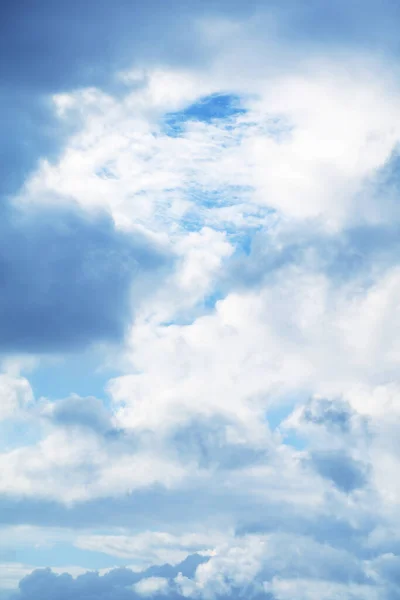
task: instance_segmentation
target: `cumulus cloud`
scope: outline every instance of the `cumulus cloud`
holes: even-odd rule
[[[38,594],[45,598],[66,597],[71,594],[78,597],[109,597],[134,598],[146,596],[164,597],[167,592],[170,598],[198,597],[211,598],[247,597],[272,599],[284,597],[285,590],[294,589],[297,583],[305,598],[313,598],[314,590],[341,591],[344,598],[352,598],[355,591],[365,595],[356,597],[376,598],[378,579],[369,578],[367,564],[353,559],[344,552],[336,552],[301,538],[296,538],[296,546],[287,553],[287,540],[285,536],[262,537],[252,536],[235,541],[232,545],[224,545],[207,561],[197,565],[197,569],[191,573],[181,564],[172,570],[165,565],[157,570],[134,572],[127,568],[113,569],[102,574],[91,572],[76,575],[58,574],[49,570],[37,570],[21,580],[16,598],[35,598]]]
[[[98,86],[111,87],[119,82],[115,72],[128,67],[139,52],[143,60],[159,60],[160,54],[144,42],[148,35],[147,28],[151,14],[151,30],[160,42],[167,61],[185,62],[189,56],[195,58],[196,52],[180,32],[181,47],[176,46],[178,37],[173,32],[180,28],[182,20],[195,36],[191,15],[185,10],[185,2],[178,2],[177,13],[165,10],[162,4],[155,1],[150,9],[147,5],[118,2],[113,8],[106,2],[89,2],[83,7],[78,1],[67,4],[61,0],[46,2],[35,8],[24,8],[21,3],[6,2],[2,10],[0,71],[4,85],[0,97],[1,112],[11,115],[1,124],[1,137],[4,142],[1,147],[1,195],[14,193],[23,183],[25,177],[37,164],[41,157],[56,159],[77,123],[66,122],[59,119],[52,98],[55,93],[82,87]],[[238,2],[236,8],[242,10]],[[182,15],[182,19],[177,19],[177,15]]]
[[[58,119],[50,104],[53,93],[79,88],[94,86],[117,90],[115,73],[128,67],[132,61],[141,64],[204,65],[219,50],[215,42],[227,28],[224,24],[227,6],[230,20],[247,19],[257,13],[256,28],[250,21],[250,35],[260,37],[259,27],[270,29],[270,37],[285,41],[296,36],[298,44],[304,45],[304,34],[309,42],[309,25],[316,19],[318,26],[312,28],[313,34],[317,31],[323,37],[329,35],[331,43],[335,47],[335,41],[331,34],[333,30],[343,32],[340,42],[346,46],[363,46],[369,38],[372,42],[377,39],[391,51],[394,38],[387,34],[396,18],[396,10],[386,1],[384,11],[372,0],[363,15],[362,38],[354,35],[360,31],[359,17],[351,19],[351,26],[346,28],[349,7],[340,3],[331,16],[329,26],[321,13],[319,3],[290,3],[290,10],[284,11],[275,3],[270,3],[268,12],[259,0],[244,3],[222,0],[188,4],[180,0],[174,0],[174,10],[167,10],[163,4],[155,0],[150,3],[133,5],[119,0],[112,8],[107,2],[88,2],[84,7],[78,2],[67,3],[60,1],[45,2],[34,9],[22,10],[19,3],[6,2],[3,8],[1,53],[3,57],[0,66],[4,87],[0,101],[4,111],[14,116],[2,124],[2,139],[7,139],[7,145],[2,145],[2,193],[11,193],[21,185],[26,174],[33,169],[42,156],[57,158],[70,132]],[[229,56],[231,40],[222,35],[222,46]],[[200,17],[207,25],[207,36],[202,35],[198,23]],[[316,52],[322,39],[317,36]],[[246,46],[239,40],[238,46],[245,50]],[[24,102],[27,92],[30,98],[29,103]],[[382,18],[383,14],[390,14],[392,18]],[[385,37],[381,34],[384,25]],[[339,24],[334,29],[332,23]]]
[[[120,598],[124,600],[132,600],[142,597],[164,597],[168,590],[172,592],[174,598],[183,598],[177,592],[174,579],[180,571],[192,575],[193,573],[187,562],[197,565],[202,562],[201,557],[192,554],[190,561],[185,561],[173,568],[167,564],[162,567],[149,569],[141,572],[135,572],[128,568],[110,569],[102,573],[96,572],[83,572],[76,571],[73,577],[70,573],[44,569],[38,569],[22,578],[19,584],[18,592],[12,595],[14,600],[26,600],[40,597],[52,599],[56,596],[60,598],[70,598],[72,593],[76,598]]]
[[[152,577],[141,581],[136,584],[134,588],[136,592],[140,595],[146,596],[150,596],[166,594],[168,591],[168,580],[164,578],[158,577]]]
[[[33,392],[27,379],[20,377],[14,377],[3,373],[0,377],[0,421],[16,415],[33,402]]]
[[[0,374],[0,418],[8,421],[24,410],[36,432],[35,440],[25,438],[0,453],[0,521],[10,524],[31,523],[44,529],[61,525],[69,531],[55,531],[54,552],[81,560],[127,561],[130,567],[96,572],[35,570],[21,580],[16,599],[61,598],[230,598],[382,598],[399,596],[396,574],[400,540],[398,523],[399,331],[398,204],[399,84],[387,60],[394,39],[388,34],[380,60],[367,54],[357,31],[362,28],[366,38],[381,40],[380,25],[396,16],[396,9],[385,5],[384,19],[372,1],[358,18],[351,6],[341,35],[334,39],[333,26],[343,23],[344,5],[339,1],[325,20],[320,3],[290,2],[284,10],[276,3],[229,3],[232,13],[225,15],[226,1],[175,4],[175,12],[154,1],[142,6],[72,3],[71,8],[46,4],[35,15],[37,26],[29,30],[27,12],[10,7],[6,16],[21,34],[2,37],[15,54],[4,69],[15,116],[5,126],[19,160],[8,149],[3,193],[20,189],[18,198],[3,204],[0,249],[0,349],[7,363],[10,354],[69,353],[102,342],[119,342],[107,356],[115,371],[104,401],[89,395],[34,402],[26,372]],[[45,533],[10,528],[6,533],[19,552]],[[12,581],[27,573],[27,564],[14,562]],[[23,96],[20,78],[32,96],[29,106],[15,101]],[[26,61],[13,60],[34,46],[29,74]],[[14,132],[25,132],[25,155]],[[159,43],[145,44],[150,32]],[[44,52],[37,39],[49,39]],[[305,42],[311,26],[316,38]],[[330,40],[321,53],[322,36]],[[146,27],[150,10],[156,17]],[[176,45],[177,31],[185,31]]]

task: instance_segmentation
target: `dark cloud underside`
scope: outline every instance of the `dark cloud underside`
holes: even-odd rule
[[[74,208],[43,208],[21,212],[3,206],[0,225],[0,352],[59,352],[81,349],[94,342],[119,340],[123,335],[125,327],[132,314],[131,282],[140,272],[155,269],[163,263],[164,257],[142,240],[130,237],[116,230],[110,218],[105,216],[90,216]]]

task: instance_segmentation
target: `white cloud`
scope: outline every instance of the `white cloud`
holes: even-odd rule
[[[374,597],[374,590],[367,578],[368,565],[343,550],[334,549],[325,544],[319,544],[307,537],[277,533],[266,535],[250,535],[232,541],[217,548],[215,555],[206,563],[199,566],[193,580],[179,575],[175,580],[182,594],[188,597],[214,598],[220,596],[234,594],[236,590],[246,590],[247,595],[251,596],[264,590],[272,592],[279,598],[286,598],[290,589],[293,597],[294,590],[305,599],[313,599],[318,590],[325,597],[339,598],[338,593],[349,593],[349,599],[354,590],[366,595],[361,597]]]
[[[217,77],[211,72],[149,71],[142,86],[123,100],[116,100],[96,90],[86,90],[70,97],[68,102],[81,110],[85,125],[83,131],[74,137],[58,165],[44,165],[27,186],[29,197],[42,198],[51,194],[71,196],[84,205],[106,207],[120,224],[174,235],[181,230],[190,212],[216,227],[223,214],[215,208],[206,211],[195,206],[187,188],[194,186],[201,190],[222,190],[228,186],[252,186],[252,193],[239,197],[236,203],[245,211],[254,213],[257,206],[276,208],[284,217],[297,219],[320,218],[325,227],[336,228],[355,220],[366,219],[391,218],[386,208],[378,212],[365,187],[366,183],[391,155],[399,140],[399,91],[394,82],[377,64],[348,64],[345,69],[338,61],[321,60],[300,67],[297,75],[282,73],[250,81]],[[163,113],[181,108],[203,95],[227,89],[243,95],[250,112],[221,123],[192,123],[183,137],[169,137],[160,132],[158,122]]]
[[[77,547],[87,550],[101,551],[109,555],[128,559],[130,565],[136,569],[143,568],[153,565],[161,565],[167,563],[173,565],[183,561],[188,555],[200,552],[207,552],[230,537],[233,534],[211,531],[199,532],[176,535],[167,532],[153,531],[144,531],[133,535],[91,535],[79,536],[74,542]]]
[[[33,400],[33,393],[28,380],[23,377],[17,377],[4,373],[0,375],[0,421],[9,418],[14,418],[21,415],[21,413]]]
[[[73,503],[95,497],[115,496],[128,493],[135,489],[149,486],[156,483],[169,487],[184,477],[185,471],[182,466],[149,451],[140,451],[134,456],[128,448],[116,454],[111,445],[103,445],[101,439],[90,433],[74,431],[63,431],[57,429],[35,445],[22,447],[0,454],[0,490],[4,493],[59,500],[66,503]]]
[[[335,278],[318,255],[321,249],[307,246],[292,259],[265,274],[269,254],[283,252],[295,241],[313,238],[315,233],[333,244],[342,242],[340,235],[356,224],[398,224],[398,212],[391,197],[373,183],[377,173],[395,150],[400,137],[399,89],[376,65],[368,71],[354,63],[347,67],[330,60],[302,64],[295,76],[265,68],[269,78],[235,76],[231,60],[223,77],[218,63],[206,74],[169,70],[124,74],[140,84],[125,99],[116,99],[94,89],[56,98],[60,111],[78,110],[84,124],[56,165],[44,164],[27,184],[19,202],[53,202],[72,198],[89,210],[101,208],[110,212],[119,227],[151,236],[171,248],[177,262],[162,287],[138,307],[124,347],[112,352],[111,361],[123,373],[109,382],[114,422],[128,433],[116,443],[91,435],[54,427],[39,443],[0,454],[0,491],[9,494],[71,503],[123,495],[159,485],[175,498],[187,491],[200,497],[198,513],[182,523],[178,534],[162,531],[81,535],[74,543],[77,547],[128,559],[134,564],[176,563],[197,550],[217,549],[210,562],[199,567],[193,580],[180,576],[175,581],[184,595],[210,598],[250,584],[272,565],[278,573],[264,587],[279,599],[298,598],[378,598],[377,590],[364,583],[331,581],[317,557],[350,564],[349,554],[338,555],[331,547],[300,539],[294,521],[339,518],[352,529],[371,521],[369,544],[378,548],[397,519],[399,452],[398,442],[399,298],[400,273],[396,265],[381,269],[371,257],[366,276]],[[166,112],[181,109],[201,96],[224,88],[242,95],[249,112],[218,123],[191,123],[182,137],[167,137],[158,122]],[[301,405],[274,434],[267,424],[269,412],[278,407],[302,404],[307,397],[337,399],[355,411],[349,436],[338,430],[327,434],[322,422],[307,422]],[[350,458],[364,461],[367,474],[365,488],[346,494],[313,469],[309,454],[316,450],[339,451],[348,445]],[[231,541],[232,534],[184,534],[215,513],[232,528],[262,523],[275,505],[290,531],[287,537],[249,536]],[[29,383],[13,375],[1,375],[2,419],[31,400]],[[261,228],[261,244],[269,242],[266,255],[245,257],[242,270],[229,280],[227,267],[234,264],[237,236],[245,237],[253,226]],[[305,451],[282,444],[282,437],[290,428],[308,439]],[[167,590],[166,580],[154,579],[139,583],[135,590],[144,595]],[[236,32],[236,24],[216,23],[208,35],[219,40]],[[246,271],[258,260],[264,277],[246,286]],[[204,206],[203,195],[211,192],[227,201],[223,206]],[[229,457],[247,454],[251,457],[230,467]],[[288,564],[298,561],[298,574],[290,576]]]
[[[1,564],[0,563],[1,585],[2,589],[12,590],[18,587],[18,583],[22,578],[32,572],[32,567],[28,565],[24,565],[19,563],[13,563],[10,562]]]
[[[197,317],[197,303],[212,292],[234,247],[232,241],[217,228],[223,228],[230,214],[215,207],[206,210],[188,191],[193,184],[201,191],[225,190],[227,185],[247,185],[252,191],[240,192],[236,207],[244,212],[240,225],[234,213],[236,228],[245,231],[249,222],[265,225],[265,216],[257,213],[257,206],[278,209],[278,221],[268,221],[279,232],[284,227],[299,228],[299,222],[318,217],[323,227],[337,229],[360,219],[360,207],[366,220],[377,219],[376,201],[367,182],[390,156],[398,140],[398,89],[385,74],[369,63],[370,73],[354,62],[347,69],[330,60],[303,65],[296,76],[275,73],[267,80],[253,81],[250,87],[232,76],[231,90],[247,94],[250,112],[235,118],[228,124],[192,124],[182,138],[167,137],[159,131],[155,119],[229,83],[228,76],[211,83],[211,74],[155,70],[143,74],[143,85],[120,102],[93,89],[77,93],[75,100],[86,120],[84,130],[74,138],[57,166],[44,165],[26,188],[25,200],[55,193],[73,197],[86,206],[105,206],[121,226],[141,229],[171,243],[179,261],[164,289],[137,311],[123,367],[136,374],[112,381],[110,388],[115,400],[124,404],[118,415],[123,426],[155,427],[157,423],[165,427],[192,414],[227,413],[256,429],[258,414],[273,395],[304,388],[315,393],[342,393],[356,379],[373,379],[382,368],[393,373],[397,366],[396,336],[391,307],[397,298],[397,269],[378,279],[373,288],[359,291],[358,283],[336,290],[325,276],[310,272],[308,264],[303,270],[287,269],[277,283],[259,292],[232,293],[218,303],[214,315]],[[184,226],[190,212],[202,229],[194,234]],[[280,117],[285,136],[277,136],[275,118]],[[389,219],[388,209],[380,203],[383,219]],[[188,326],[177,325],[184,319],[192,321]],[[385,323],[391,323],[384,338]],[[178,323],[165,327],[164,322]]]
[[[169,590],[169,583],[167,579],[159,577],[150,577],[142,580],[133,586],[135,591],[140,595],[147,596],[151,596],[155,594],[167,594]]]
[[[212,597],[216,595],[229,593],[235,587],[242,587],[252,582],[259,571],[261,565],[265,542],[264,539],[250,538],[240,545],[227,547],[217,551],[216,556],[212,557],[209,562],[199,566],[196,572],[196,584],[204,597]]]
[[[25,577],[29,575],[34,570],[34,566],[15,562],[7,562],[5,563],[0,563],[0,572],[1,590],[6,590],[15,591],[18,587],[19,582]],[[57,574],[68,573],[75,577],[85,573],[87,569],[77,566],[67,566],[61,568],[57,567],[51,570]]]
[[[123,404],[116,415],[122,425],[137,428],[158,427],[165,429],[194,415],[222,414],[244,427],[251,427],[253,443],[265,434],[260,422],[263,411],[269,407],[274,398],[303,390],[311,394],[348,396],[362,382],[371,389],[381,381],[382,373],[395,379],[398,368],[398,337],[397,292],[399,278],[396,267],[370,288],[360,288],[357,282],[337,287],[324,275],[310,273],[298,267],[289,267],[259,291],[232,293],[220,300],[211,314],[197,318],[187,325],[158,326],[144,317],[138,319],[132,329],[128,357],[137,373],[112,380],[109,390],[117,405]]]

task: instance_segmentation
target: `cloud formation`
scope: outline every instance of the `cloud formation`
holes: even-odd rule
[[[398,145],[400,141],[400,87],[394,62],[397,8],[390,3],[367,2],[361,11],[340,1],[328,9],[319,2],[183,2],[116,3],[44,3],[36,11],[6,4],[4,37],[10,61],[0,60],[5,82],[0,103],[12,115],[4,124],[4,169],[0,233],[0,554],[0,578],[19,600],[78,598],[266,599],[394,599],[399,597],[400,528],[398,518],[400,447],[398,441],[400,414]],[[61,372],[67,352],[82,363],[86,389],[45,393],[30,372],[46,374],[58,358]],[[102,385],[92,383],[93,371],[104,373]]]
[[[125,328],[132,314],[131,284],[141,271],[151,271],[162,265],[165,260],[163,254],[143,238],[132,238],[117,230],[108,215],[92,215],[72,206],[17,209],[6,205],[2,207],[0,254],[1,299],[0,304],[0,351],[4,353],[57,352],[76,350],[94,342],[115,341],[123,337]]]
[[[144,597],[159,597],[171,592],[173,597],[177,599],[182,597],[178,592],[174,580],[178,576],[193,576],[195,568],[208,560],[198,555],[193,555],[175,567],[167,564],[149,569],[140,573],[136,573],[127,568],[112,569],[102,575],[97,572],[89,572],[81,574],[74,578],[69,573],[56,573],[48,569],[39,569],[34,571],[21,580],[18,593],[11,597],[16,600],[33,600],[39,596],[51,600],[55,597],[62,599],[67,599],[73,595],[79,600],[85,598],[118,598],[129,600]]]

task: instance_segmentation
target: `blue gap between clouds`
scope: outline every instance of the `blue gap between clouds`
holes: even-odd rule
[[[227,186],[223,189],[212,189],[190,188],[185,190],[185,195],[192,203],[192,207],[186,213],[181,222],[182,227],[189,232],[194,232],[199,231],[205,226],[211,225],[213,229],[223,231],[233,237],[238,238],[241,236],[236,227],[229,222],[229,220],[216,222],[212,210],[217,209],[234,206],[246,203],[246,195],[252,190],[251,186]]]
[[[44,359],[42,365],[32,372],[26,375],[31,385],[36,398],[43,396],[52,399],[66,398],[72,394],[76,394],[82,397],[94,396],[107,404],[107,396],[105,392],[105,387],[109,379],[116,377],[118,373],[109,368],[98,367],[103,363],[97,353],[92,351],[62,357],[54,362]]]
[[[119,375],[120,373],[109,368],[98,368],[102,363],[101,357],[96,352],[92,351],[57,358],[53,360],[44,358],[38,368],[31,372],[22,373],[28,380],[31,386],[36,400],[43,396],[51,401],[55,401],[69,397],[73,394],[83,397],[93,396],[102,401],[106,408],[111,408],[111,401],[105,391],[105,387],[110,379]],[[8,419],[0,423],[0,451],[10,451],[20,446],[22,440],[25,445],[35,444],[41,439],[42,433],[33,423],[19,420]]]
[[[58,568],[77,564],[84,569],[93,570],[114,567],[121,567],[129,564],[129,559],[112,556],[104,553],[91,550],[80,549],[69,543],[57,543],[36,547],[32,547],[28,545],[24,547],[14,548],[0,554],[0,558],[5,561],[15,562],[32,565],[35,568],[45,568],[50,565],[54,568]]]
[[[190,187],[185,191],[189,199],[193,201],[195,205],[209,209],[232,206],[242,202],[247,199],[245,194],[249,195],[253,189],[253,187],[249,185],[229,185],[219,189],[205,189],[194,187]]]
[[[261,226],[249,227],[244,230],[239,232],[235,229],[223,229],[227,234],[229,241],[234,245],[235,249],[233,256],[229,258],[236,258],[241,255],[250,256],[252,245],[252,241],[254,234],[258,232],[264,226],[260,225]],[[197,307],[199,310],[204,309],[207,313],[214,310],[217,302],[225,297],[226,293],[227,292],[217,286],[212,292],[204,297]],[[176,325],[190,325],[193,321],[192,315],[186,318],[164,322],[160,324],[166,327]],[[194,230],[199,231],[203,226],[198,221],[198,227]]]
[[[240,98],[234,94],[214,94],[200,99],[183,110],[165,114],[163,121],[163,132],[170,137],[180,137],[184,132],[186,123],[190,121],[194,121],[206,123],[210,123],[216,120],[220,120],[246,113],[246,110],[240,107]]]
[[[290,398],[286,400],[284,398],[281,403],[277,404],[269,409],[266,416],[270,429],[275,432],[278,431],[282,434],[282,442],[286,445],[291,446],[297,450],[304,450],[306,447],[306,441],[298,436],[294,431],[288,430],[280,430],[280,427],[285,420],[293,411],[298,401]]]
[[[39,442],[42,436],[41,433],[36,424],[18,419],[18,420],[10,418],[0,422],[0,452],[8,452],[21,447],[21,440],[24,446],[33,445]]]

